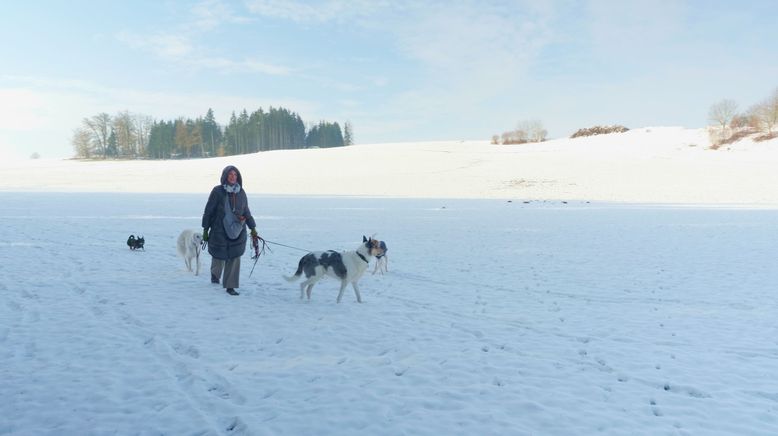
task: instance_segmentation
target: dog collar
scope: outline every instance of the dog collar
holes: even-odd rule
[[[369,264],[369,262],[361,253],[357,253],[358,256],[364,261]]]

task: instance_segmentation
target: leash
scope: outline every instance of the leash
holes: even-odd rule
[[[265,253],[265,249],[272,252],[272,251],[267,245],[266,241],[262,237],[258,236],[252,236],[252,246],[254,250],[254,256],[250,257],[255,260],[248,278],[250,278],[255,268],[260,256]],[[262,242],[262,246],[260,250],[259,244],[260,240]]]
[[[311,250],[307,250],[302,248],[291,246],[275,242],[274,241],[264,240],[264,242],[268,242],[266,243],[293,249],[309,253],[311,252]]]
[[[264,254],[266,249],[272,253],[272,249],[267,244],[271,244],[293,249],[309,253],[312,251],[301,248],[287,245],[272,241],[267,240],[259,236],[255,236],[257,237],[252,237],[252,245],[255,255],[251,257],[254,261],[249,277],[251,276],[260,256],[260,255]],[[262,244],[261,250],[259,247],[259,244],[261,240]]]

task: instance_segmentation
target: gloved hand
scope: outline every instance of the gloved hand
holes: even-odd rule
[[[207,227],[203,229],[202,240],[207,243],[209,235]]]
[[[256,256],[259,256],[260,252],[259,249],[259,239],[260,239],[255,228],[251,228],[250,230],[251,244]]]

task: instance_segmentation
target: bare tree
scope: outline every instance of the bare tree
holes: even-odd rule
[[[547,135],[547,131],[543,127],[542,121],[537,120],[529,120],[519,124],[519,128],[527,132],[528,140],[530,142],[541,142],[545,141]]]
[[[710,107],[708,116],[709,120],[719,125],[721,130],[719,134],[719,141],[714,141],[716,142],[725,141],[728,137],[728,126],[737,113],[737,104],[734,100],[728,99],[724,99]]]
[[[77,157],[82,158],[87,158],[91,157],[92,147],[92,134],[88,130],[81,128],[77,128],[74,132],[71,142],[74,148]]]
[[[541,142],[545,141],[547,133],[542,124],[539,120],[525,120],[517,123],[517,126],[515,132],[515,137],[520,143],[531,142]]]
[[[504,132],[501,136],[502,144],[522,144],[528,142],[528,136],[526,130],[517,129],[516,130]]]
[[[138,153],[145,156],[149,141],[150,132],[154,122],[153,118],[147,115],[141,114],[135,114],[135,125],[137,144],[136,148]]]
[[[773,130],[778,122],[778,89],[776,89],[770,97],[761,105],[762,107],[761,116],[759,117],[764,130],[766,130],[765,134],[771,135]]]
[[[175,121],[175,125],[174,142],[176,147],[176,151],[182,155],[187,158],[191,156],[191,149],[190,144],[189,133],[187,130],[186,121],[182,118],[180,118]]]
[[[110,130],[111,118],[109,114],[105,113],[100,113],[90,118],[86,118],[82,121],[84,125],[90,132],[95,145],[97,144],[98,152],[103,155],[103,158],[107,158],[108,146],[108,141],[110,134]]]
[[[120,154],[126,157],[136,157],[137,153],[136,144],[136,133],[133,118],[127,110],[123,112],[119,112],[113,119],[113,126],[116,137],[116,144]]]

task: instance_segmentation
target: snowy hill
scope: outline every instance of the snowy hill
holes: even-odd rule
[[[229,163],[238,166],[244,175],[247,192],[251,194],[312,195],[351,195],[426,198],[481,198],[539,200],[576,200],[653,203],[736,204],[778,204],[778,191],[773,188],[778,157],[778,139],[762,143],[743,141],[719,150],[710,150],[707,133],[704,129],[662,127],[637,129],[622,133],[572,139],[559,139],[537,144],[493,145],[483,141],[462,141],[360,145],[341,148],[267,152],[222,158],[166,161],[29,161],[0,164],[0,191],[104,192],[205,192],[216,183],[221,169]]]

